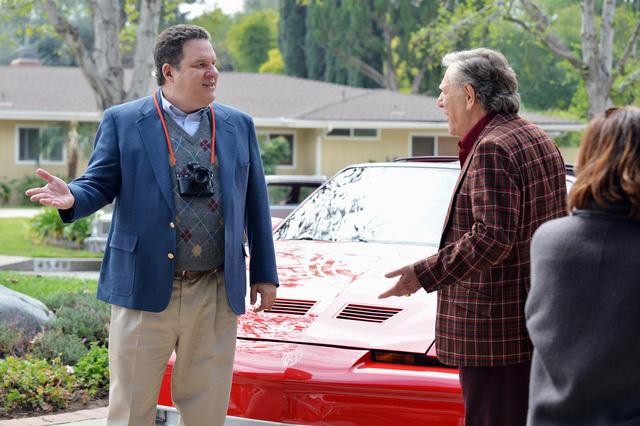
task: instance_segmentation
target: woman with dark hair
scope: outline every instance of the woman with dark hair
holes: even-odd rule
[[[533,238],[531,252],[531,290],[526,305],[527,326],[534,346],[530,386],[528,425],[635,425],[640,423],[640,296],[640,107],[610,108],[592,120],[583,135],[577,166],[577,179],[568,198],[572,216],[547,222],[538,229]]]

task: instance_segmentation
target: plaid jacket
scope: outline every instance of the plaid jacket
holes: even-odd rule
[[[427,292],[438,291],[438,306],[436,324],[436,349],[439,358],[444,364],[462,366],[500,366],[523,362],[532,358],[532,346],[525,327],[524,306],[530,286],[530,244],[533,233],[543,222],[566,215],[566,183],[564,162],[555,144],[541,129],[516,115],[497,114],[482,132],[463,166],[452,197],[438,253],[415,264],[414,268],[420,282]]]

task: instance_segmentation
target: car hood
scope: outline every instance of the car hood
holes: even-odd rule
[[[434,325],[436,313],[436,295],[421,290],[410,297],[393,297],[378,300],[378,295],[392,286],[398,278],[386,279],[384,274],[428,256],[437,251],[434,247],[409,245],[286,240],[275,242],[280,283],[276,303],[271,311],[256,313],[250,310],[239,318],[238,337],[252,339],[303,343],[365,349],[374,349],[425,353],[434,341]]]

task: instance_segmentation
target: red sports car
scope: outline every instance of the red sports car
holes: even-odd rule
[[[238,339],[227,425],[301,424],[306,425],[463,425],[463,407],[457,369],[441,365],[435,357],[434,333],[436,295],[421,291],[409,297],[396,297],[380,300],[377,296],[390,287],[396,279],[385,279],[385,273],[428,256],[437,250],[446,212],[459,171],[458,162],[405,162],[373,163],[350,166],[340,172],[312,194],[274,230],[280,285],[277,302],[271,311],[258,314],[251,312],[239,317]],[[158,407],[158,420],[177,425],[170,393],[170,377],[173,364],[170,360],[165,374]]]

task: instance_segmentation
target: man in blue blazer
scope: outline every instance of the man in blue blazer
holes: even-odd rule
[[[154,52],[158,91],[150,96],[107,109],[97,132],[94,152],[84,175],[68,184],[40,168],[37,172],[48,184],[25,192],[34,202],[58,208],[65,223],[88,215],[115,200],[114,211],[98,285],[98,298],[112,304],[109,346],[111,380],[108,425],[152,425],[164,367],[173,350],[177,353],[172,378],[172,396],[186,425],[223,425],[230,391],[237,322],[236,316],[244,313],[246,289],[245,231],[250,253],[250,304],[255,304],[260,294],[259,311],[271,308],[276,296],[277,276],[266,185],[253,123],[249,116],[230,107],[213,102],[219,75],[215,55],[207,31],[195,25],[177,25],[160,33]]]

